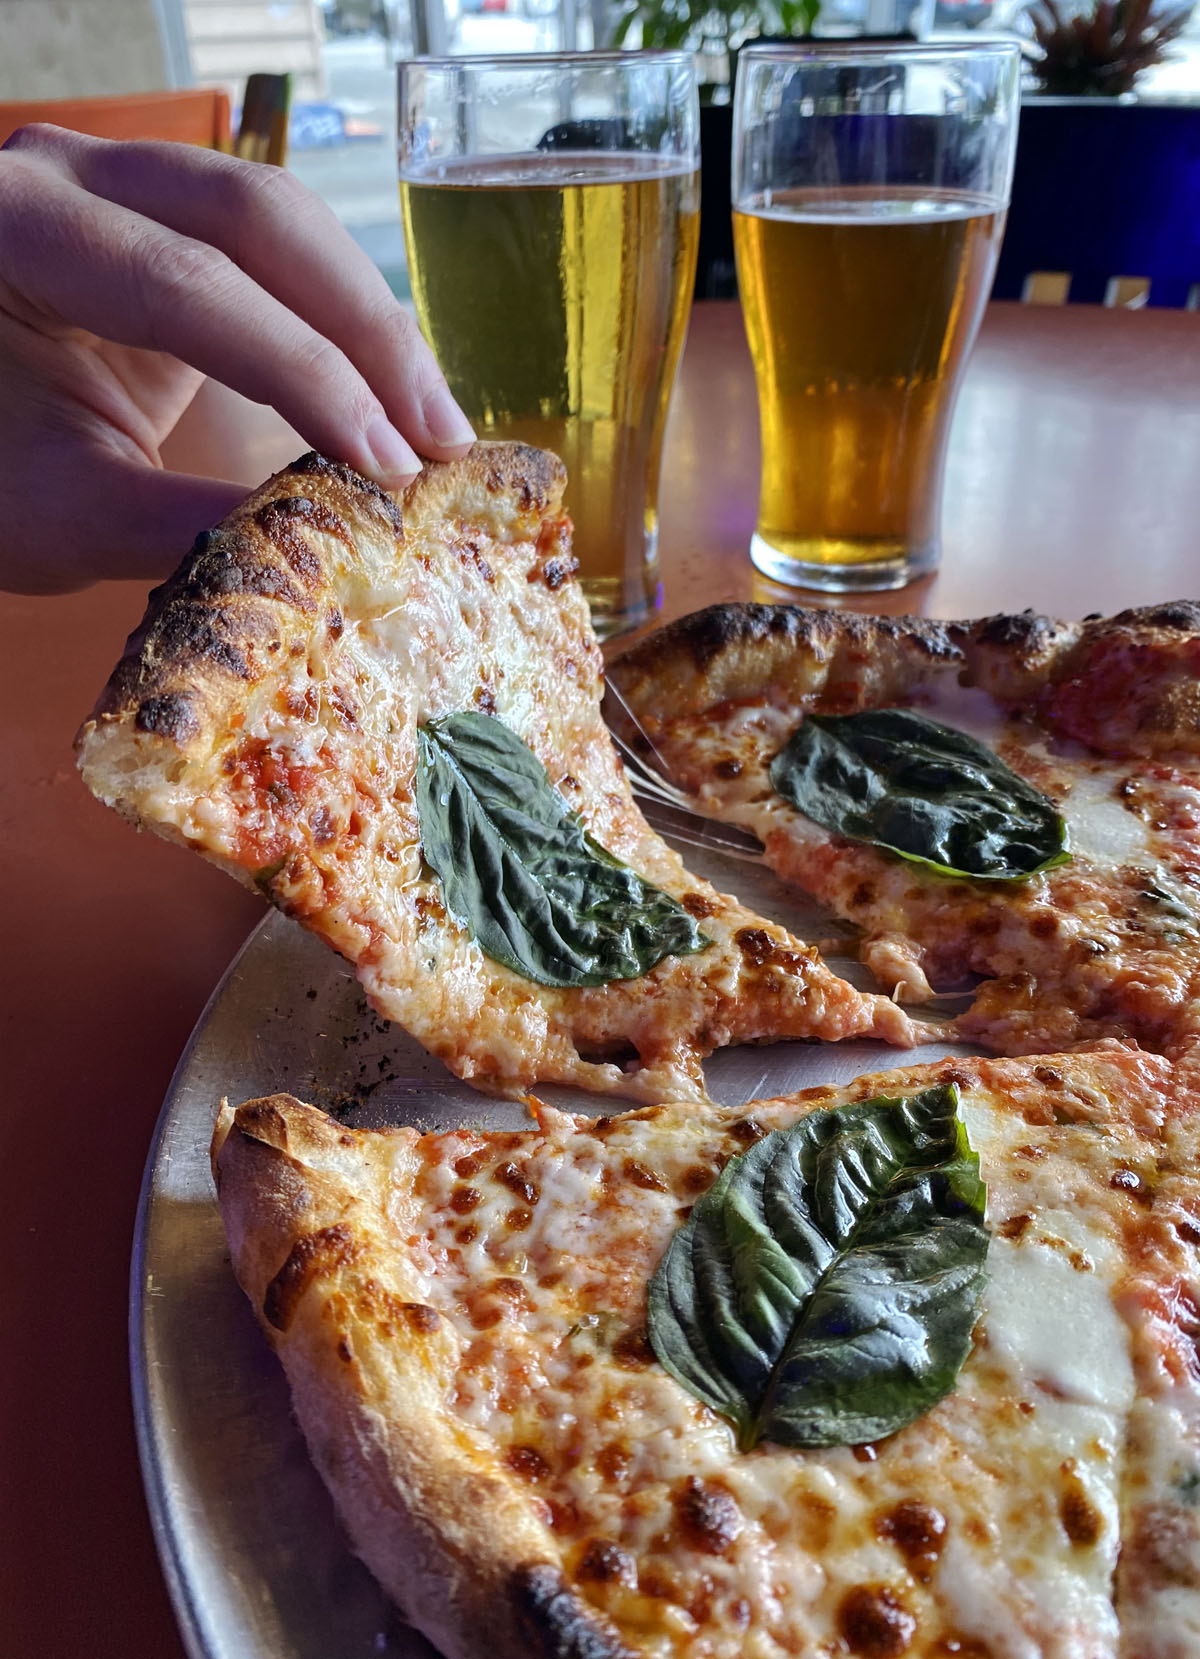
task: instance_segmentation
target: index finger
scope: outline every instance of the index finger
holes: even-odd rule
[[[474,437],[417,325],[395,299],[381,273],[318,196],[285,171],[188,146],[145,142],[117,143],[44,128],[31,130],[21,144],[69,173],[86,190],[179,233],[220,250],[261,287],[340,350],[372,388],[390,420],[419,453],[438,459],[462,454]]]

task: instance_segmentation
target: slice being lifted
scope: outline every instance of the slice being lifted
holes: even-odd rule
[[[1200,1646],[1200,1380],[1196,1364],[1200,1119],[1165,1060],[1112,1045],[1038,1060],[962,1060],[903,1070],[732,1111],[674,1104],[587,1123],[546,1109],[525,1133],[352,1131],[283,1095],[223,1110],[213,1145],[218,1191],[238,1277],[290,1378],[295,1411],[355,1547],[388,1591],[449,1659],[781,1659],[846,1653],[868,1659],[1182,1659]],[[722,1206],[741,1241],[736,1261],[723,1252],[711,1211]],[[948,1134],[944,1106],[955,1097],[974,1151]],[[831,1269],[820,1250],[841,1230],[849,1239]],[[871,1138],[830,1152],[871,1118]],[[760,1361],[787,1350],[764,1389]]]
[[[1117,1035],[1173,1055],[1194,1044],[1200,1025],[1200,605],[1181,602],[1068,625],[1027,613],[963,624],[752,606],[720,606],[671,624],[620,658],[608,673],[627,710],[625,735],[705,814],[751,828],[775,871],[863,930],[861,954],[881,983],[914,1001],[977,974],[985,980],[957,1024],[960,1034],[1003,1053],[1035,1052]]]
[[[370,999],[460,1075],[496,1092],[519,1094],[538,1082],[561,1082],[649,1101],[702,1096],[701,1057],[724,1044],[789,1037],[875,1036],[911,1044],[914,1029],[899,1008],[839,981],[806,945],[691,876],[636,809],[600,714],[601,661],[571,560],[561,464],[545,453],[515,445],[479,445],[462,462],[428,467],[398,503],[346,468],[311,455],[276,476],[199,543],[152,603],[79,739],[80,766],[92,791],[139,824],[201,851],[349,957]]]

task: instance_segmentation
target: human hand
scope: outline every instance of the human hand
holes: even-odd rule
[[[287,172],[188,146],[104,141],[40,125],[19,130],[0,150],[0,587],[27,592],[63,591],[106,577],[158,577],[168,572],[198,532],[221,519],[246,492],[242,485],[166,472],[158,450],[206,375],[276,409],[309,443],[396,490],[417,474],[420,455],[444,460],[462,454],[473,437],[415,324],[394,299],[382,276],[321,201]]]

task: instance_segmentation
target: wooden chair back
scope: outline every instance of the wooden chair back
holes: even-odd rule
[[[285,73],[256,73],[249,76],[245,88],[237,136],[233,144],[233,151],[239,158],[280,166],[286,163],[291,87],[290,76]]]
[[[1062,304],[1066,300],[1127,306],[1200,307],[1200,107],[1079,101],[1033,100],[1021,112],[1013,195],[993,293],[995,298]]]
[[[228,149],[231,143],[230,103],[227,94],[214,89],[186,89],[95,98],[0,102],[0,144],[19,127],[37,122],[48,122],[73,131],[110,139],[160,139]]]

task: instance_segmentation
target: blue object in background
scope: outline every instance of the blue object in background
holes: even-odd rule
[[[1021,299],[1027,275],[1038,270],[1071,272],[1070,301],[1103,303],[1112,277],[1140,277],[1150,279],[1149,306],[1184,307],[1200,278],[1200,106],[1115,103],[1102,100],[1033,100],[1022,106],[1012,200],[993,293],[999,299]]]

